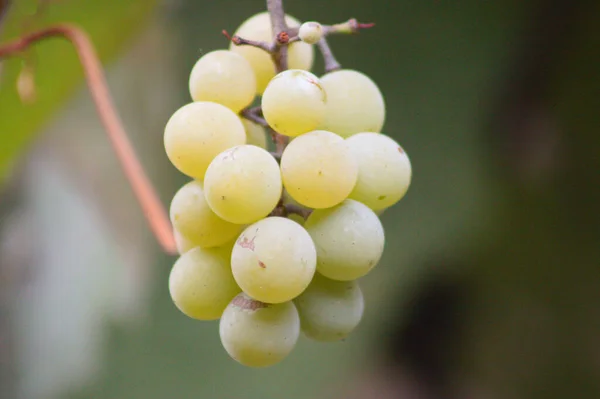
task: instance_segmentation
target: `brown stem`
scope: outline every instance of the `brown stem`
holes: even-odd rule
[[[267,0],[267,9],[270,15],[274,43],[276,43],[276,47],[272,53],[272,59],[275,64],[277,72],[280,72],[288,69],[288,56],[287,58],[288,49],[287,42],[281,43],[278,39],[281,33],[287,31],[288,27],[285,18],[285,12],[283,6],[282,0]]]
[[[241,111],[241,115],[245,118],[255,123],[264,127],[268,127],[268,124],[262,115],[262,110],[260,106],[259,106],[251,108],[247,108]]]
[[[70,41],[76,49],[81,64],[85,72],[87,83],[100,118],[126,177],[133,190],[153,233],[165,252],[172,254],[177,253],[173,232],[167,213],[152,185],[145,173],[134,151],[112,102],[107,86],[100,61],[88,36],[82,29],[71,25],[55,25],[29,34],[0,46],[0,58],[18,54],[30,46],[45,39],[53,37],[62,37]]]
[[[273,44],[262,41],[256,41],[248,39],[243,38],[237,35],[231,36],[229,34],[226,30],[223,30],[222,33],[224,35],[232,42],[237,46],[246,45],[258,48],[270,53],[272,52],[274,48]]]
[[[310,215],[312,212],[312,210],[295,204],[285,204],[284,207],[287,215],[288,214],[294,214],[298,215],[302,217],[306,220]]]
[[[317,44],[318,47],[323,57],[325,66],[325,71],[326,73],[341,69],[341,65],[336,59],[324,36]]]

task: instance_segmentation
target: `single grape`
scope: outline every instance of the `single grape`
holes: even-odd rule
[[[291,301],[280,304],[267,304],[257,301],[242,293],[236,296],[230,303],[222,314],[219,327],[219,331],[222,344],[228,354],[240,364],[250,367],[269,367],[280,362],[291,353],[297,342],[300,332],[300,321],[296,307]]]
[[[180,235],[193,245],[206,248],[219,246],[235,238],[242,230],[243,226],[238,224],[234,224],[224,220],[217,216],[209,206],[206,200],[201,181],[191,181],[182,186],[173,197],[170,208],[170,218],[173,225]]]
[[[232,148],[217,155],[210,164],[205,175],[204,186],[206,199],[211,209],[223,219],[235,224],[245,224],[252,223],[267,216],[276,206],[280,198],[282,190],[282,182],[278,163],[268,151],[252,145],[240,145]]]
[[[321,83],[327,94],[327,100],[325,117],[318,129],[331,131],[343,137],[347,137],[360,132],[380,132],[383,126],[385,118],[385,105],[383,97],[377,85],[363,73],[352,70],[339,70],[327,74],[321,77]]]
[[[276,72],[275,66],[269,54],[263,50],[250,46],[237,46],[231,42],[230,50],[243,56],[249,62],[253,69],[256,77],[257,87],[257,94],[262,94],[270,80],[275,76]],[[238,27],[234,34],[243,38],[258,41],[272,42],[274,40],[269,13],[263,12],[249,18]],[[288,46],[288,68],[295,69],[310,70],[313,64],[314,56],[314,51],[313,46],[302,42],[294,42]],[[300,26],[300,21],[288,15],[286,17],[287,26],[291,28]]]
[[[288,144],[282,155],[281,162],[281,171],[284,185],[289,195],[302,205],[312,208],[328,208],[338,204],[348,197],[356,182],[358,171],[357,163],[344,139],[333,133],[325,131],[314,131],[298,137]]]
[[[254,101],[256,89],[256,78],[249,62],[239,54],[226,50],[216,50],[206,54],[197,61],[191,72],[189,80],[189,88],[191,96],[194,101],[211,101],[225,106],[237,113]]]
[[[182,255],[175,263],[171,271],[169,279],[169,288],[172,299],[178,309],[191,318],[202,320],[215,320],[219,318],[228,304],[241,290],[237,285],[232,275],[230,265],[229,252],[227,247],[206,249],[194,248]]]
[[[183,237],[175,228],[173,232],[177,250],[177,252],[181,255],[196,247],[193,243],[184,237]]]
[[[244,144],[246,140],[246,134],[241,120],[233,111],[222,105],[211,102],[195,102],[186,105],[175,112],[167,123],[164,134],[164,144],[168,158],[179,171],[195,179],[202,180],[209,164],[216,155],[234,146]]]
[[[279,133],[287,136],[294,137],[315,129],[325,119],[326,101],[326,95],[317,77],[311,73],[306,71],[296,69],[281,72],[270,81],[262,96],[262,109],[264,117],[270,126]]]
[[[325,342],[336,341],[346,338],[358,325],[362,318],[364,307],[363,295],[357,281],[335,281],[316,273],[311,283],[305,291],[298,297],[294,301],[300,316],[302,330],[306,336],[312,339]]]
[[[412,174],[411,163],[406,153],[398,143],[389,137],[379,133],[360,133],[346,139],[351,151],[358,163],[358,176],[357,183],[349,197],[363,203],[374,210],[381,210],[396,204],[406,193],[410,185]]]
[[[326,277],[334,280],[345,281],[355,280],[365,275],[378,264],[383,252],[385,239],[382,225],[377,215],[365,205],[355,200],[348,199],[336,206],[326,209],[318,209],[312,212],[304,225],[312,238],[317,250],[317,271]]]
[[[312,239],[304,228],[294,221],[281,217],[268,217],[247,227],[238,238],[232,252],[231,263],[233,274],[236,281],[245,293],[257,300],[268,303],[282,303],[293,299],[303,292],[310,282],[315,272],[317,254]]]
[[[244,118],[242,120],[246,133],[246,143],[252,145],[265,149],[267,149],[267,138],[265,130],[263,127],[255,123]]]
[[[304,42],[310,44],[316,44],[323,36],[323,28],[321,24],[317,22],[304,22],[300,27],[298,33],[299,38]]]

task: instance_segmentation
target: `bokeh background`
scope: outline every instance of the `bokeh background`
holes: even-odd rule
[[[194,322],[180,313],[170,301],[166,279],[174,259],[162,254],[146,226],[99,123],[72,48],[60,40],[48,40],[20,57],[0,61],[0,397],[10,399],[156,398],[257,399],[325,398],[329,399],[448,398],[482,399],[595,398],[600,397],[600,100],[600,2],[585,0],[412,1],[408,0],[286,0],[286,12],[300,19],[334,23],[353,17],[377,24],[375,28],[352,37],[332,37],[330,43],[343,66],[365,72],[379,84],[388,105],[385,131],[407,150],[413,164],[413,183],[406,197],[382,216],[388,244],[380,265],[361,283],[367,303],[363,323],[347,341],[321,345],[302,338],[295,352],[281,364],[266,370],[250,370],[231,361],[219,343],[217,323]],[[263,0],[103,0],[7,1],[0,1],[0,43],[33,29],[57,22],[76,22],[89,32],[103,58],[112,95],[140,157],[166,205],[185,180],[168,162],[162,146],[163,127],[171,114],[188,101],[187,76],[193,64],[203,53],[229,45],[220,30],[232,31],[249,16],[264,9]],[[16,90],[17,77],[23,67],[34,67],[36,101],[21,101]],[[323,72],[319,56],[314,71]]]

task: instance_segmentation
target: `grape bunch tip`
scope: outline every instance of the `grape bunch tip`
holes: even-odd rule
[[[313,21],[303,23],[285,14],[287,44],[286,70],[282,70],[270,52],[279,51],[268,11],[249,17],[234,33],[229,47],[204,54],[193,66],[189,80],[190,102],[173,113],[164,130],[164,144],[167,156],[176,169],[191,179],[175,193],[170,206],[170,218],[180,256],[172,267],[168,283],[172,301],[183,314],[197,320],[219,320],[219,333],[224,350],[240,364],[250,367],[267,367],[277,364],[291,354],[301,333],[314,341],[335,342],[347,338],[362,321],[365,301],[358,281],[376,267],[384,251],[385,237],[380,215],[404,197],[411,183],[412,167],[406,152],[395,140],[381,132],[385,121],[385,101],[379,88],[367,75],[355,70],[339,68],[317,76],[312,70],[315,46],[326,56],[333,57],[325,41],[327,34],[354,33],[355,29],[373,26],[351,20],[346,24],[324,25]],[[277,152],[269,152],[269,137],[277,143]],[[250,107],[258,98],[261,107]]]

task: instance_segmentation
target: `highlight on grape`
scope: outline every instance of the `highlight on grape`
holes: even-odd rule
[[[372,25],[351,20],[330,26],[313,21],[302,23],[280,10],[279,20],[271,0],[270,10],[250,17],[235,30],[229,48],[212,51],[199,58],[191,70],[189,81],[190,102],[173,113],[164,130],[165,151],[172,164],[191,179],[175,193],[169,211],[180,256],[172,267],[168,285],[173,302],[182,313],[195,320],[219,320],[219,333],[224,350],[239,363],[249,367],[269,367],[291,355],[301,333],[314,341],[333,342],[348,338],[363,318],[364,300],[358,281],[375,269],[384,251],[385,236],[379,215],[405,197],[412,178],[411,162],[402,146],[382,132],[385,118],[385,102],[379,87],[365,73],[340,67],[327,43],[327,35],[355,33]],[[325,72],[311,72],[316,47],[324,57]]]

